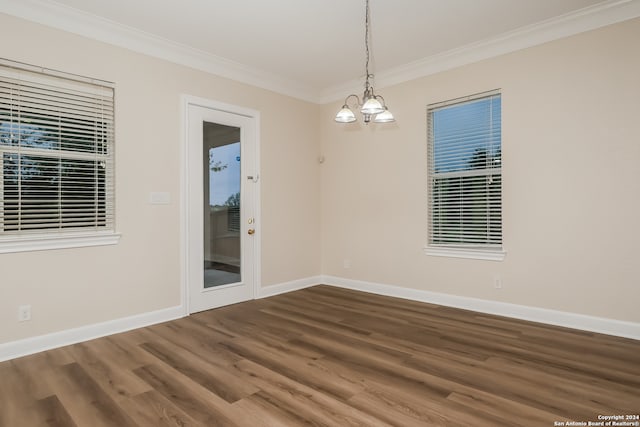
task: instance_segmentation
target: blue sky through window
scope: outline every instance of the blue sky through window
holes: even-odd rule
[[[217,164],[219,161],[222,166],[226,165],[227,167],[219,171],[210,171],[209,180],[210,178],[210,206],[223,206],[230,196],[240,192],[241,167],[240,156],[240,142],[233,143],[221,146],[210,149],[210,156]]]
[[[501,165],[495,163],[500,154],[501,136],[501,99],[499,95],[436,109],[432,113],[432,121],[434,141],[434,160],[436,173],[452,172],[475,169],[480,165],[474,165],[478,157],[478,153],[484,150],[487,155],[483,156],[495,164],[482,167],[497,167]]]

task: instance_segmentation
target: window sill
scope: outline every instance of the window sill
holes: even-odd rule
[[[495,261],[503,261],[505,257],[506,253],[503,249],[480,249],[462,248],[442,247],[426,246],[424,249],[425,254],[431,256],[449,257]]]
[[[22,236],[12,236],[0,237],[0,253],[9,253],[33,251],[61,249],[85,247],[109,245],[114,245],[118,243],[121,234],[112,232],[93,232],[91,233],[75,233],[46,235],[46,234]]]

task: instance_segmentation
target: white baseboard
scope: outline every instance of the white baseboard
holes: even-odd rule
[[[305,278],[283,283],[260,288],[256,297],[257,298],[264,298],[274,296],[280,294],[302,289],[324,283],[323,282],[323,276],[314,276]]]
[[[407,288],[384,284],[362,281],[331,276],[322,276],[320,282],[328,285],[388,296],[470,310],[480,312],[570,328],[640,340],[640,323],[629,322],[580,314],[533,307],[453,295]]]
[[[39,352],[101,337],[184,317],[185,311],[182,305],[132,316],[85,326],[48,334],[0,344],[0,362],[11,359]]]
[[[298,290],[321,284],[411,300],[418,301],[542,323],[582,330],[640,340],[640,323],[629,322],[611,319],[487,300],[452,295],[371,282],[342,278],[333,276],[319,275],[265,287],[260,289],[256,298],[264,298]],[[183,305],[169,308],[53,333],[6,343],[0,344],[0,362],[11,359],[55,348],[180,318],[186,315]]]
[[[102,337],[183,317],[187,315],[183,306],[176,306],[165,309],[80,327],[48,334],[0,344],[0,362],[56,348]],[[261,288],[255,298],[263,298],[297,290],[316,285],[322,284],[322,276],[314,276]]]

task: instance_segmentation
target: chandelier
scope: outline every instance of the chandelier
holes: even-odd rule
[[[366,55],[365,70],[365,84],[362,100],[355,94],[351,94],[346,97],[343,105],[335,117],[335,121],[339,123],[348,123],[355,122],[357,119],[351,107],[355,109],[359,109],[363,116],[364,123],[367,124],[372,121],[376,123],[385,123],[394,122],[395,118],[387,108],[383,97],[374,93],[374,89],[370,82],[374,75],[369,72],[369,64],[370,58],[369,41],[370,17],[369,0],[366,0],[365,19],[365,51]],[[350,98],[354,103],[350,108],[349,103]]]

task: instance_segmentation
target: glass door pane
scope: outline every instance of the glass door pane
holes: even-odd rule
[[[203,125],[204,195],[204,287],[207,288],[241,282],[241,257],[240,220],[241,216],[240,195],[241,182],[240,157],[240,128],[205,122]]]

